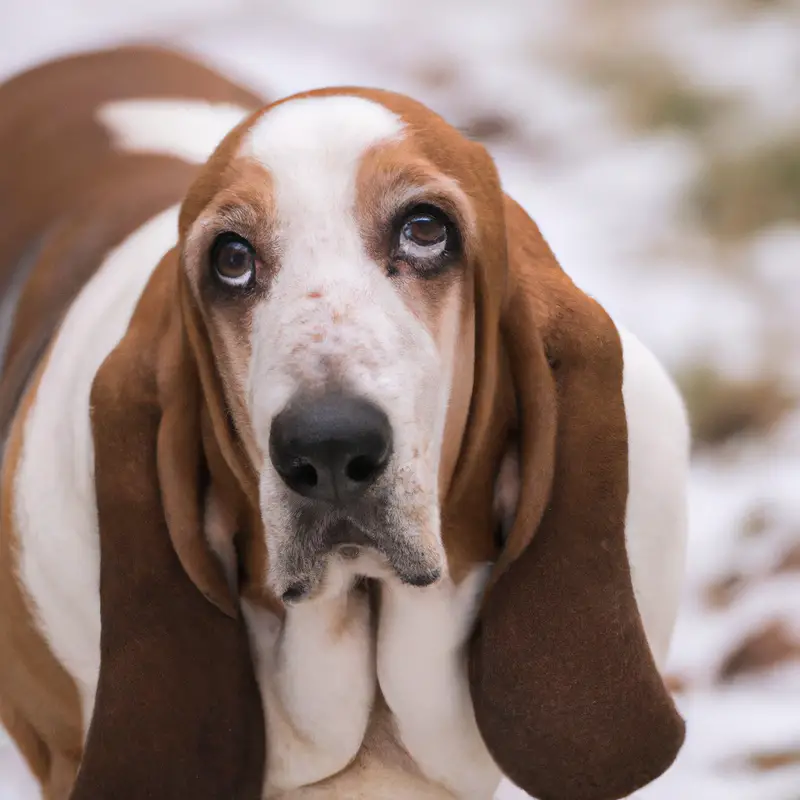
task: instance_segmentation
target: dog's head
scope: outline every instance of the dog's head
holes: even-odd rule
[[[449,575],[456,582],[478,562],[495,564],[470,649],[471,686],[479,727],[501,769],[538,797],[621,798],[667,769],[682,741],[682,724],[655,668],[633,594],[625,541],[628,466],[620,336],[601,308],[570,284],[526,213],[503,195],[491,157],[423,106],[397,94],[339,88],[295,96],[254,114],[229,134],[205,167],[182,207],[178,250],[180,310],[158,368],[163,415],[158,446],[164,506],[175,548],[188,573],[209,598],[228,611],[236,604],[205,537],[199,483],[212,487],[216,505],[207,511],[235,550],[241,587],[296,603],[314,591],[331,555],[342,548],[365,550],[406,583],[423,586]],[[508,536],[496,538],[496,477],[511,434],[519,443],[518,489]]]
[[[268,554],[267,585],[278,597],[298,599],[313,591],[331,552],[343,547],[367,549],[410,584],[428,585],[449,569],[442,534],[442,499],[447,495],[463,440],[475,382],[476,274],[482,270],[481,259],[500,228],[481,208],[492,193],[497,204],[501,196],[491,162],[481,148],[446,147],[458,135],[431,113],[393,94],[350,92],[318,92],[284,101],[249,119],[225,141],[185,203],[182,219],[182,265],[199,339],[208,342],[228,410],[255,474]]]

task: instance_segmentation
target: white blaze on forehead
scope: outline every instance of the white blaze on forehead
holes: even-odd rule
[[[386,271],[386,264],[369,252],[356,210],[359,172],[365,155],[374,148],[402,138],[405,128],[400,118],[381,105],[359,97],[337,96],[293,99],[266,112],[244,139],[238,156],[258,161],[270,174],[269,187],[276,254],[269,291],[252,313],[251,350],[247,399],[256,439],[262,454],[268,454],[271,420],[298,394],[310,391],[343,389],[372,401],[388,415],[393,431],[393,458],[382,479],[391,483],[393,504],[402,520],[414,520],[413,538],[438,539],[437,475],[447,394],[442,388],[445,365],[430,331],[406,304]],[[281,585],[284,547],[293,534],[285,487],[266,456],[261,472],[261,507],[267,527],[270,566],[275,586]],[[377,217],[377,209],[365,209]]]
[[[283,253],[290,257],[285,248],[304,247],[316,251],[321,247],[343,249],[346,233],[357,233],[354,214],[357,175],[360,162],[369,148],[402,135],[402,121],[382,105],[352,95],[291,99],[269,111],[256,123],[242,145],[241,153],[258,161],[271,173]]]
[[[369,148],[381,142],[400,136],[404,126],[399,117],[380,104],[358,96],[332,95],[333,96],[299,98],[287,101],[266,112],[255,124],[244,141],[241,154],[257,159],[278,178],[291,176],[291,171],[300,167],[304,174],[312,176],[315,169],[333,170],[336,176],[345,179],[345,183],[354,188],[355,169],[360,159]]]
[[[381,105],[353,95],[293,99],[267,112],[246,136],[239,154],[256,160],[269,170],[276,218],[274,222],[279,258],[269,300],[254,313],[252,387],[256,414],[265,424],[299,387],[328,379],[332,370],[358,390],[378,401],[388,401],[395,388],[384,385],[389,375],[377,361],[418,345],[421,324],[415,320],[381,270],[368,256],[356,216],[357,177],[363,156],[373,147],[402,136],[403,121]],[[375,384],[384,380],[383,389]]]

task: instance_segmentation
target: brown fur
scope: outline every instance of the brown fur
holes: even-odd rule
[[[24,426],[36,389],[36,382],[21,405],[6,443],[0,501],[0,649],[4,656],[0,661],[0,720],[15,741],[36,778],[41,782],[46,800],[60,800],[67,797],[77,770],[82,749],[82,717],[77,690],[72,680],[54,656],[35,626],[27,597],[16,578],[17,550],[12,521],[12,483],[21,454]]]
[[[503,332],[520,401],[522,479],[520,505],[505,556],[498,563],[470,651],[472,690],[478,722],[486,742],[504,772],[527,791],[542,799],[601,800],[625,797],[661,774],[672,762],[683,741],[684,726],[654,664],[634,597],[625,545],[625,515],[627,495],[627,427],[621,392],[623,366],[617,329],[599,305],[578,291],[561,271],[538,230],[518,205],[505,201],[512,286],[503,320]],[[555,423],[555,454],[550,467],[541,455],[548,452]]]
[[[236,601],[229,597],[228,616],[206,602],[182,567],[197,565],[197,551],[186,557],[183,528],[202,524],[197,490],[184,493],[202,475],[203,463],[198,442],[187,435],[197,401],[196,381],[190,377],[179,385],[159,385],[165,358],[175,355],[173,338],[184,335],[171,321],[181,310],[175,303],[176,261],[172,252],[165,258],[144,293],[125,338],[100,369],[91,394],[101,555],[102,660],[95,711],[73,798],[125,797],[260,798],[264,749],[263,715],[244,626],[235,614]],[[190,570],[192,577],[211,578],[209,595],[217,586],[213,575]],[[203,535],[189,537],[198,547]]]
[[[197,204],[203,224],[196,226],[192,234],[185,236],[182,252],[183,264],[191,291],[187,298],[191,308],[187,316],[191,319],[197,318],[198,336],[206,336],[221,383],[226,403],[245,452],[251,464],[260,463],[260,457],[243,399],[244,383],[250,355],[250,331],[253,305],[268,289],[275,261],[269,224],[273,217],[273,207],[270,176],[260,165],[236,161],[224,167],[226,178],[225,188],[206,200],[206,205]],[[243,299],[222,299],[208,272],[207,255],[215,238],[223,232],[234,232],[248,240],[255,248],[259,264],[260,289]],[[192,204],[195,194],[206,184],[204,170],[185,199],[184,207]]]
[[[58,60],[20,75],[0,87],[0,188],[10,202],[0,234],[0,287],[4,290],[25,279],[13,319],[0,385],[0,430],[5,438],[13,417],[14,429],[5,451],[0,526],[0,639],[4,658],[0,660],[0,715],[50,800],[64,800],[69,794],[81,754],[84,727],[74,683],[53,656],[32,619],[14,572],[16,547],[11,515],[12,481],[22,442],[22,424],[36,388],[19,404],[31,374],[73,298],[111,250],[152,215],[181,199],[198,169],[173,158],[115,151],[106,131],[95,121],[94,112],[105,102],[127,98],[194,98],[256,106],[262,101],[203,66],[175,53],[151,47],[127,47]],[[103,745],[116,752],[116,736],[123,736],[121,755],[133,755],[126,732],[132,730],[126,719],[116,732],[92,734],[81,776],[80,796],[112,796],[111,787],[131,776],[123,769],[109,773],[113,761],[103,757]],[[189,764],[183,742],[164,738],[151,772],[168,786],[172,769],[177,783],[186,783],[182,775],[201,772]],[[160,706],[166,710],[182,694],[200,709],[210,700],[190,693],[199,687],[163,685],[151,678],[150,698],[162,687]],[[98,700],[95,726],[102,731],[122,708],[105,705],[106,691]],[[213,790],[214,759],[195,747],[193,756],[204,761],[212,780],[209,797],[219,797]],[[197,641],[211,648],[215,639],[202,637],[201,613],[195,622]],[[252,763],[251,772],[257,775],[264,748],[251,762],[243,751],[241,764]],[[229,776],[238,763],[236,751],[224,774]],[[247,737],[258,741],[259,720]],[[128,670],[137,669],[137,662],[129,656]],[[137,770],[135,757],[125,766]],[[140,663],[142,681],[149,674]],[[154,737],[141,734],[142,745]],[[104,658],[104,673],[109,674],[108,660]],[[103,626],[104,636],[115,623]],[[100,789],[107,778],[109,792]],[[125,624],[116,627],[124,636]],[[230,686],[243,686],[241,678]],[[232,637],[226,631],[221,643]]]

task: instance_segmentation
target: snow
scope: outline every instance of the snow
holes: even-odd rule
[[[677,130],[634,131],[620,119],[610,96],[580,81],[556,56],[615,23],[615,13],[631,13],[632,0],[491,0],[407,0],[403,4],[364,0],[139,0],[131,4],[91,0],[1,0],[0,79],[53,55],[142,36],[180,43],[271,98],[324,84],[367,84],[411,93],[462,126],[487,113],[506,122],[508,133],[489,143],[507,188],[537,220],[566,270],[676,371],[701,360],[730,375],[753,376],[774,353],[776,342],[787,349],[779,362],[787,380],[800,386],[800,359],[794,359],[800,295],[800,227],[779,223],[741,242],[722,247],[697,226],[685,195],[708,153],[697,139]],[[800,748],[800,666],[790,664],[723,686],[716,678],[721,661],[744,636],[776,618],[800,624],[800,576],[774,573],[775,562],[800,533],[800,415],[791,415],[767,435],[698,454],[691,478],[689,571],[684,608],[675,636],[670,669],[689,685],[677,699],[688,721],[687,743],[671,771],[636,796],[642,800],[796,800],[800,783],[800,765],[754,771],[745,760],[754,753]],[[672,57],[696,87],[733,93],[744,110],[720,133],[722,143],[744,144],[800,128],[800,13],[790,0],[755,11],[756,2],[667,0],[647,7],[636,33],[616,42],[618,49]],[[37,795],[15,751],[0,741],[0,800],[22,800]],[[737,600],[723,608],[709,608],[704,599],[709,583],[737,569],[750,576]],[[752,540],[741,533],[744,518],[766,508],[768,532]]]

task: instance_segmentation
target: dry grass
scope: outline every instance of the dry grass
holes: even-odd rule
[[[797,0],[726,0],[726,3],[735,10],[739,10],[747,12],[758,12],[763,11],[800,9],[800,2]]]
[[[795,406],[797,401],[777,375],[767,374],[748,379],[735,380],[727,378],[708,364],[697,364],[686,369],[677,375],[677,380],[688,408],[695,447],[701,448],[719,445],[741,436],[764,434]]]
[[[678,131],[696,142],[705,161],[687,198],[687,209],[704,230],[723,243],[738,243],[773,224],[800,223],[800,132],[791,131],[772,140],[760,140],[738,150],[731,150],[731,134],[748,127],[743,123],[748,114],[759,113],[748,106],[746,92],[712,90],[702,85],[678,62],[655,46],[647,24],[648,4],[617,0],[609,5],[601,0],[575,0],[586,23],[571,33],[565,42],[560,40],[549,55],[558,67],[574,78],[605,93],[617,117],[635,135],[649,135],[666,131]],[[788,19],[794,7],[800,12],[800,0],[718,0],[731,15],[768,13],[778,6]]]
[[[736,106],[732,97],[706,90],[690,80],[666,60],[653,55],[631,56],[613,56],[607,53],[604,59],[596,59],[583,67],[588,78],[611,93],[617,111],[625,123],[635,132],[645,134],[667,129],[675,129],[694,136],[705,136],[715,124]]]
[[[713,155],[698,178],[691,198],[699,219],[708,231],[723,240],[738,240],[778,223],[800,223],[800,134],[759,145],[745,152]]]

